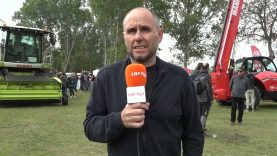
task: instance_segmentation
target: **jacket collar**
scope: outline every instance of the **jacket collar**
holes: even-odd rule
[[[168,70],[166,66],[166,62],[162,60],[157,56],[156,57],[156,65],[158,69],[158,71],[162,72],[166,72]],[[125,68],[130,64],[131,64],[131,61],[129,57],[127,57],[123,62],[122,66],[123,72],[125,72]]]

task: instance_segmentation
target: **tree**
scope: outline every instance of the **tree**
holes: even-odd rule
[[[277,27],[276,23],[277,17],[277,0],[249,0],[244,2],[244,7],[242,13],[242,18],[241,22],[239,38],[242,40],[245,39],[250,39],[258,41],[264,41],[267,43],[269,55],[269,58],[274,59],[275,55],[272,47],[274,42],[277,38]]]
[[[57,34],[60,48],[59,49],[60,53],[59,57],[60,65],[54,63],[58,67],[62,67],[62,71],[71,70],[78,70],[82,69],[91,70],[102,65],[106,65],[118,61],[126,56],[126,51],[122,36],[123,29],[122,22],[125,15],[128,11],[135,7],[144,6],[148,7],[158,14],[161,20],[164,30],[177,40],[176,48],[183,52],[180,54],[176,53],[176,57],[186,65],[193,58],[200,58],[207,54],[211,54],[215,50],[211,47],[216,44],[211,40],[216,40],[212,35],[208,35],[211,29],[218,27],[208,26],[211,20],[219,11],[224,3],[222,0],[173,0],[169,1],[163,0],[119,0],[115,1],[111,0],[74,0],[70,1],[66,0],[26,0],[21,9],[15,13],[14,18],[20,25],[42,28],[46,26]],[[80,66],[78,60],[81,60],[83,64]],[[213,24],[218,26],[218,23]]]
[[[22,9],[21,7],[19,11],[15,12],[12,18],[17,24],[23,26],[40,28],[42,29],[46,27],[52,31],[55,27],[56,21],[56,12],[57,8],[55,7],[59,0],[26,0],[23,4]]]
[[[110,64],[115,62],[124,57],[125,57],[126,52],[127,51],[121,48],[124,47],[124,43],[122,37],[123,28],[122,30],[122,23],[124,16],[131,8],[142,5],[142,0],[116,0],[118,1],[110,0],[90,0],[90,5],[95,22],[96,30],[99,33],[101,41],[102,46],[101,51],[103,51],[104,65]]]
[[[59,12],[57,19],[57,26],[56,26],[58,33],[61,38],[60,37],[61,43],[61,48],[63,55],[64,64],[64,68],[63,71],[66,71],[71,55],[76,43],[77,38],[82,31],[86,26],[87,18],[89,18],[90,14],[89,10],[85,8],[85,0],[70,0],[72,1],[64,0],[59,0],[59,2],[57,5]]]
[[[180,53],[176,53],[175,56],[179,61],[183,62],[183,65],[186,67],[189,62],[192,58],[201,58],[211,50],[209,47],[214,43],[208,42],[208,38],[207,34],[211,33],[211,28],[213,24],[217,25],[211,21],[222,9],[225,3],[224,1],[220,0],[174,0],[169,2],[172,7],[172,26],[169,34],[175,38],[177,42],[175,47],[182,52]]]

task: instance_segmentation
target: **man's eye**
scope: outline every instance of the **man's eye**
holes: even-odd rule
[[[150,28],[146,27],[144,27],[140,30],[143,32],[149,32],[150,30]]]
[[[136,29],[128,29],[127,32],[128,34],[132,33],[136,33]]]

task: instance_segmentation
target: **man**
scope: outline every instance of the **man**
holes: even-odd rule
[[[246,101],[245,100],[246,107],[246,111],[247,111],[251,110],[249,108],[250,105],[251,107],[252,112],[254,112],[255,108],[255,89],[254,91],[255,85],[255,80],[252,74],[248,73],[247,75],[248,81],[248,89],[245,93]]]
[[[66,73],[64,72],[60,72],[59,75],[59,77],[62,82],[62,92],[63,96],[67,95],[68,82]]]
[[[109,156],[181,156],[181,144],[183,148],[183,155],[190,156],[201,156],[203,151],[204,136],[199,117],[199,108],[192,82],[188,74],[181,68],[163,61],[156,56],[156,52],[163,37],[163,31],[160,26],[158,17],[148,9],[140,7],[132,10],[126,15],[123,21],[123,36],[129,57],[123,61],[103,68],[98,74],[93,85],[93,95],[88,102],[86,118],[84,122],[84,128],[86,136],[93,141],[107,143]],[[147,69],[147,74],[146,95],[147,103],[141,103],[127,104],[126,85],[124,73],[127,65],[132,63],[139,63],[145,65]]]
[[[231,114],[231,123],[232,127],[235,123],[236,119],[236,111],[238,107],[238,113],[237,120],[240,125],[242,122],[243,115],[244,111],[244,105],[245,93],[248,88],[248,80],[244,75],[244,73],[243,68],[239,68],[238,71],[238,75],[233,76],[230,82],[229,86],[231,90],[232,101]]]
[[[199,62],[195,68],[195,69],[191,74],[190,76],[192,80],[194,80],[200,72],[201,69],[203,64],[202,62]]]
[[[198,100],[200,104],[200,109],[201,123],[204,130],[205,132],[206,130],[206,123],[209,112],[210,109],[212,104],[213,98],[213,92],[212,88],[211,77],[209,73],[209,65],[208,63],[204,63],[201,68],[200,72],[196,78],[196,79],[200,79],[200,80],[204,87],[205,88],[203,92],[202,93],[197,95]]]

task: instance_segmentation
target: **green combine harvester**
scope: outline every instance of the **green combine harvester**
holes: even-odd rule
[[[10,103],[11,102],[37,102],[60,103],[63,105],[68,105],[68,100],[67,95],[63,95],[61,88],[61,80],[51,74],[52,64],[52,53],[56,41],[54,33],[42,29],[30,28],[15,26],[8,26],[4,25],[0,27],[1,48],[0,46],[0,102]]]

